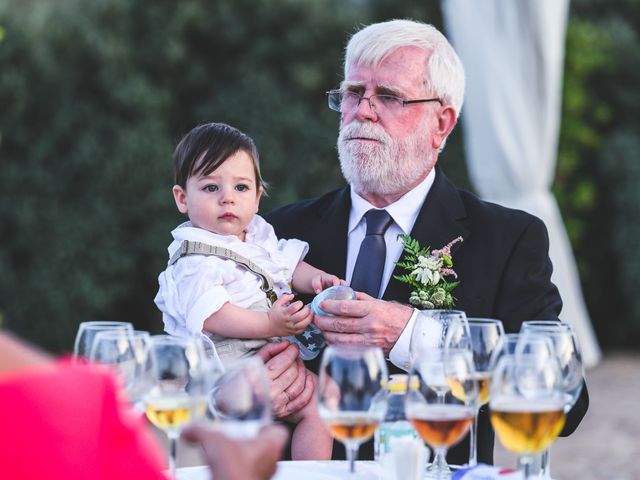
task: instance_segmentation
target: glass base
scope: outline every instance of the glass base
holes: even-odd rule
[[[449,465],[445,466],[444,469],[438,469],[433,463],[429,463],[425,471],[425,475],[424,478],[426,479],[447,480],[451,480],[453,472]]]

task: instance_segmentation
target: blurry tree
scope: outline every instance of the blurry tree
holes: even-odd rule
[[[640,63],[640,0],[619,0],[613,3],[602,0],[573,0],[567,38],[563,111],[558,168],[555,189],[574,248],[587,302],[598,337],[605,347],[618,346],[636,347],[640,338],[640,298],[635,292],[635,287],[640,281],[640,254],[636,246],[640,240],[640,150],[640,90],[640,72],[637,67]]]
[[[180,221],[171,198],[171,152],[180,136],[197,124],[210,121],[227,122],[249,133],[258,143],[265,177],[273,185],[263,210],[339,186],[342,182],[335,151],[338,116],[327,108],[324,91],[339,84],[342,77],[342,49],[349,34],[360,24],[389,17],[438,14],[437,3],[401,8],[388,1],[295,0],[184,0],[180,2],[121,0],[0,0],[0,221],[3,233],[0,255],[0,320],[10,329],[52,350],[69,350],[79,321],[91,319],[122,319],[155,331],[161,330],[161,319],[152,301],[157,288],[157,275],[164,267],[170,230]]]

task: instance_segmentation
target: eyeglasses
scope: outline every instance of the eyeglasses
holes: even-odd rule
[[[366,97],[359,93],[352,91],[344,91],[336,89],[326,92],[328,99],[328,104],[329,108],[337,112],[351,112],[357,108],[363,99],[368,101],[370,108],[377,113],[381,111],[396,112],[402,109],[405,105],[428,102],[437,102],[442,104],[442,101],[438,98],[408,100],[404,100],[397,96],[389,94],[377,94]]]

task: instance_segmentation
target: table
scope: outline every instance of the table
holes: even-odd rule
[[[347,476],[348,468],[348,461],[279,461],[276,473],[271,480],[327,480],[342,479]],[[371,461],[356,461],[356,470],[358,473],[358,480],[380,480],[382,477],[381,467],[375,462]],[[211,480],[208,468],[204,466],[199,466],[195,467],[185,467],[177,469],[177,480]]]

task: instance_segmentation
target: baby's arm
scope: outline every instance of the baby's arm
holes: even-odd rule
[[[275,336],[287,336],[302,333],[313,318],[310,310],[299,301],[289,303],[294,297],[290,294],[285,294],[276,301],[268,312],[255,312],[232,304],[228,302],[204,321],[203,329],[209,332],[233,338],[267,338]]]
[[[314,294],[320,293],[323,289],[337,285],[346,285],[346,281],[339,279],[337,276],[329,274],[321,270],[316,268],[301,260],[297,265],[292,276],[292,285],[294,290],[299,293]]]

